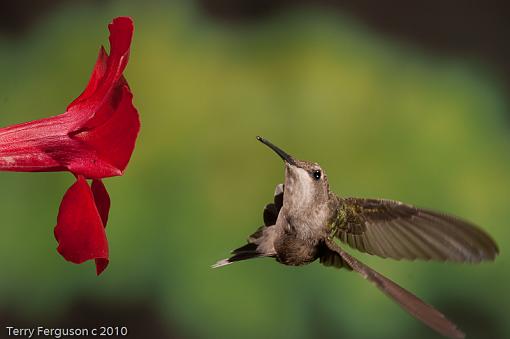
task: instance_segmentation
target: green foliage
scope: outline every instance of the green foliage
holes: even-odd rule
[[[494,264],[468,265],[394,262],[361,255],[357,256],[449,314],[469,334],[510,333],[507,317],[510,299],[506,282],[510,277],[509,262],[505,249],[510,235],[508,224],[510,169],[508,122],[504,115],[508,110],[500,84],[478,63],[458,57],[439,57],[398,41],[390,41],[349,18],[318,12],[297,12],[272,19],[257,26],[231,27],[212,22],[187,4],[127,3],[118,1],[105,7],[65,7],[43,20],[31,34],[18,41],[0,40],[0,123],[5,125],[57,114],[84,88],[101,42],[107,46],[106,24],[116,15],[131,15],[135,21],[135,38],[126,75],[142,118],[142,129],[133,158],[124,177],[105,180],[113,202],[108,228],[112,264],[100,278],[95,277],[92,263],[77,266],[66,262],[56,253],[53,229],[61,197],[74,178],[69,174],[1,173],[0,212],[3,218],[0,240],[0,257],[4,258],[0,288],[0,305],[39,320],[59,316],[75,298],[82,296],[111,304],[137,298],[156,300],[159,311],[184,337],[211,338],[254,338],[429,337],[433,334],[398,308],[371,286],[353,273],[323,268],[317,263],[299,269],[280,266],[270,260],[255,260],[212,271],[209,266],[242,243],[261,222],[262,207],[270,200],[275,185],[283,180],[282,161],[255,140],[255,135],[263,135],[296,157],[319,162],[327,172],[333,191],[345,195],[392,198],[463,216],[483,226],[499,243],[503,253]],[[493,329],[481,329],[469,318],[482,313],[493,319]]]

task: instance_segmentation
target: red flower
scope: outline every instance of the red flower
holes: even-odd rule
[[[65,259],[74,263],[80,263],[94,258],[98,276],[108,265],[108,245],[104,228],[107,223],[110,201],[107,191],[100,179],[107,177],[122,175],[130,159],[140,127],[138,113],[132,103],[132,94],[122,73],[127,64],[133,31],[133,21],[127,17],[118,17],[109,26],[110,56],[101,48],[90,80],[84,92],[68,106],[65,113],[52,117],[11,126],[0,129],[0,170],[7,171],[41,172],[48,171],[68,171],[74,174],[78,180],[66,192],[61,204],[54,233],[59,245],[57,250]],[[87,184],[86,178],[93,179],[91,187]]]

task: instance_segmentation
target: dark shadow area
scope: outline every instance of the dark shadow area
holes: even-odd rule
[[[451,320],[465,333],[468,338],[504,338],[504,330],[501,323],[497,321],[497,315],[492,315],[493,310],[487,309],[483,309],[477,304],[461,298],[450,298],[430,303],[442,312],[445,316]],[[321,303],[316,300],[310,300],[307,311],[309,321],[308,326],[310,331],[307,335],[311,338],[316,338],[331,339],[340,337],[349,338],[359,338],[361,333],[355,333],[346,323],[347,319],[341,314],[331,314]],[[414,326],[406,334],[401,337],[406,338],[424,339],[436,336],[435,332],[419,321],[401,312],[402,322],[414,322]],[[372,326],[371,317],[378,317],[376,313],[367,316],[363,321],[368,326]],[[382,333],[378,336],[381,338],[391,337],[391,333]],[[349,312],[350,305],[345,305],[345,312]],[[389,299],[387,303],[392,303]],[[398,307],[395,303],[393,307]]]
[[[349,14],[382,34],[415,44],[432,52],[479,60],[491,68],[502,77],[508,90],[510,90],[510,45],[508,41],[508,32],[510,32],[510,21],[508,17],[510,3],[503,1],[484,2],[480,1],[443,1],[437,0],[414,2],[399,0],[381,2],[366,0],[266,0],[248,0],[244,1],[228,0],[197,0],[204,12],[220,21],[233,24],[257,22],[289,9],[298,7],[323,8],[329,11],[336,11]]]
[[[440,310],[457,324],[466,334],[467,338],[505,338],[505,333],[503,327],[502,329],[503,324],[497,321],[497,316],[493,314],[496,309],[483,308],[480,303],[478,303],[474,300],[469,300],[471,296],[466,296],[464,299],[457,298],[447,299],[437,305]],[[422,338],[427,338],[427,336],[423,334]]]
[[[332,312],[327,310],[323,304],[316,299],[310,299],[307,308],[307,317],[308,321],[307,326],[308,331],[307,336],[311,338],[331,339],[336,338],[357,338],[360,336],[352,332],[349,326],[347,326],[345,318],[340,314],[332,314]],[[347,304],[346,306],[345,312],[349,312]]]
[[[508,41],[508,32],[510,32],[510,21],[508,15],[510,4],[504,1],[493,1],[489,2],[452,0],[447,2],[438,0],[411,2],[403,0],[394,0],[390,2],[379,2],[366,0],[195,0],[204,14],[220,21],[231,24],[255,24],[259,21],[284,11],[300,7],[323,8],[329,11],[336,11],[349,14],[385,35],[408,41],[436,53],[444,53],[482,61],[502,77],[506,86],[510,91],[510,45]],[[40,18],[50,11],[64,4],[64,0],[20,0],[18,1],[2,1],[0,5],[0,33],[12,37],[19,36],[36,25]],[[93,0],[92,3],[98,6],[104,5],[105,1]],[[89,2],[85,0],[73,1],[73,4]]]
[[[25,33],[29,30],[36,26],[39,21],[49,12],[68,2],[64,0],[18,0],[14,1],[0,1],[0,33],[10,37],[15,38]],[[72,4],[85,4],[85,3],[97,5],[102,4],[106,4],[109,0],[75,0]]]
[[[129,334],[125,337],[134,338],[156,338],[169,339],[183,337],[178,335],[172,330],[173,326],[164,321],[162,316],[157,313],[154,303],[147,301],[135,301],[131,300],[126,302],[106,303],[96,300],[92,300],[84,298],[76,300],[71,304],[67,311],[59,317],[50,320],[32,319],[27,316],[18,314],[7,309],[0,310],[0,318],[2,327],[0,330],[0,338],[14,338],[8,336],[8,332],[5,326],[12,326],[18,328],[33,328],[39,326],[43,326],[47,328],[84,329],[90,329],[104,327],[127,327]],[[121,338],[124,336],[112,336],[116,338]]]

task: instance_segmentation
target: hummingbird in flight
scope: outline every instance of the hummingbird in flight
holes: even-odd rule
[[[251,258],[270,257],[285,265],[298,266],[308,264],[318,259],[324,265],[356,271],[413,316],[444,336],[454,338],[464,338],[464,333],[440,312],[413,294],[361,262],[346,252],[336,243],[335,238],[359,251],[384,258],[415,260],[415,259],[473,263],[489,260],[494,260],[499,251],[495,242],[484,231],[472,224],[453,216],[415,207],[395,200],[341,197],[330,191],[326,173],[317,163],[296,159],[264,138],[257,136],[258,140],[267,146],[283,159],[285,166],[285,182],[276,186],[273,202],[265,206],[263,213],[264,225],[249,237],[245,245],[233,250],[230,257],[219,261],[211,267],[217,268]]]

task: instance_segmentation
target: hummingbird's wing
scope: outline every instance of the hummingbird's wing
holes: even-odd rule
[[[417,319],[421,321],[436,331],[447,337],[454,338],[464,338],[465,334],[457,328],[457,326],[449,320],[440,312],[420,299],[416,296],[364,264],[344,251],[332,240],[327,239],[325,244],[331,251],[340,257],[344,264],[348,265],[355,271],[361,274],[364,278],[373,283],[385,294],[399,304],[404,309]]]
[[[484,260],[493,260],[498,253],[497,245],[485,232],[470,223],[448,215],[422,209],[396,201],[387,200],[356,198],[339,199],[339,205],[337,217],[332,226],[335,236],[352,247],[364,252],[385,258],[402,259],[416,259],[463,262],[478,262]]]
[[[329,250],[329,248],[325,249],[321,248],[321,250],[319,256],[319,262],[325,266],[330,266],[338,268],[344,268],[348,270],[352,271],[352,267],[336,252]]]
[[[283,204],[284,184],[278,184],[275,188],[273,203],[270,203],[265,206],[263,213],[264,226],[266,227],[274,225],[276,223],[280,209],[282,208]]]
[[[249,236],[247,244],[232,251],[233,255],[229,258],[221,260],[211,267],[215,268],[228,265],[234,262],[259,257],[270,257],[275,255],[274,245],[274,240],[276,235],[274,227],[280,210],[283,204],[283,184],[278,184],[275,189],[273,203],[270,203],[265,206],[263,213],[264,226],[259,227],[254,233]]]

